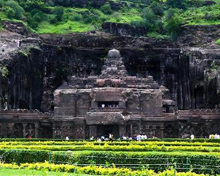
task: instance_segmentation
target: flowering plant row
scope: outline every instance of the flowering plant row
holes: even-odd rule
[[[126,141],[119,141],[109,142],[107,141],[103,142],[99,142],[93,141],[95,142],[87,141],[24,141],[26,142],[20,141],[8,141],[4,142],[0,142],[0,145],[42,145],[74,145],[78,146],[79,145],[106,145],[104,144],[113,145],[127,146],[132,145],[138,145],[142,146],[147,145],[168,146],[199,146],[216,147],[220,147],[220,143],[210,142],[195,142],[191,141],[187,142],[183,141],[174,141],[170,142],[164,141]]]
[[[191,172],[190,171],[185,173],[183,172],[178,172],[174,169],[167,170],[159,173],[155,173],[153,170],[149,170],[147,169],[134,171],[130,169],[126,168],[109,167],[107,168],[99,166],[89,166],[81,167],[74,165],[68,165],[58,164],[60,165],[54,164],[50,164],[47,162],[43,163],[35,163],[33,164],[27,163],[19,165],[15,164],[1,164],[0,166],[3,168],[26,169],[46,170],[50,171],[63,172],[69,172],[79,174],[101,175],[107,175],[122,176],[120,175],[127,176],[147,176],[145,175],[152,176],[168,176],[166,175],[173,176],[205,176],[205,174],[198,174]]]
[[[184,151],[203,152],[220,152],[220,148],[218,147],[195,146],[169,146],[152,144],[148,145],[149,144],[143,145],[137,145],[132,143],[129,145],[108,145],[110,144],[106,143],[103,145],[95,145],[92,143],[87,143],[84,145],[56,145],[18,145],[0,144],[0,148],[3,149],[21,149],[40,150],[60,151],[65,151],[69,150],[76,151],[90,150],[97,151],[161,151],[165,152],[178,151]]]

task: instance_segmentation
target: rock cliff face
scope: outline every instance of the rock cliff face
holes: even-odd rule
[[[44,111],[49,111],[54,108],[52,103],[54,90],[67,80],[69,75],[73,75],[77,77],[86,77],[89,75],[99,75],[108,49],[117,48],[122,54],[129,75],[136,75],[139,77],[145,77],[149,74],[152,75],[157,82],[167,87],[171,98],[176,101],[179,109],[210,108],[214,108],[219,106],[219,80],[219,65],[220,49],[212,44],[218,35],[217,28],[211,30],[210,38],[205,37],[197,32],[193,31],[197,35],[191,36],[185,30],[177,43],[163,40],[157,40],[145,38],[137,38],[129,36],[113,36],[109,34],[96,32],[95,33],[60,35],[25,35],[14,32],[4,31],[1,33],[0,44],[0,71],[6,67],[9,73],[0,77],[0,88],[1,108],[17,108],[38,109]],[[184,47],[188,44],[193,47]],[[209,40],[209,46],[205,45]],[[193,29],[184,29],[189,31]]]

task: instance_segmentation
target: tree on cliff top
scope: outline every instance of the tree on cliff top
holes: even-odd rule
[[[171,35],[173,39],[177,39],[176,38],[180,31],[181,27],[182,26],[184,22],[183,18],[179,15],[179,11],[176,9],[171,9],[173,8],[169,9],[166,13],[165,22],[164,21],[164,26],[167,32],[167,33]]]
[[[186,0],[166,0],[166,2],[167,6],[173,8],[186,9],[187,5]]]
[[[6,8],[7,6],[6,10],[7,16],[11,18],[20,19],[18,20],[22,19],[24,13],[24,9],[18,4],[18,2],[11,0],[9,2],[8,0],[5,4]],[[8,12],[7,10],[8,8]]]

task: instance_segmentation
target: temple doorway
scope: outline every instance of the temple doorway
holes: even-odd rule
[[[113,134],[114,139],[115,138],[119,138],[119,129],[118,125],[98,125],[97,128],[97,137],[106,136],[104,137],[108,138],[110,133]]]

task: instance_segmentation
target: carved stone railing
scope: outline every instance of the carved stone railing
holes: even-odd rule
[[[47,119],[52,116],[51,115],[49,112],[44,113],[39,111],[40,110],[34,109],[29,110],[27,109],[12,109],[8,110],[1,110],[0,113],[0,117],[2,114],[3,118],[6,118],[10,117],[8,118],[12,117],[11,118],[15,117],[20,118],[33,118],[33,117],[41,119]]]
[[[220,115],[220,109],[191,109],[189,110],[180,110],[177,112],[179,116],[180,115]]]
[[[90,112],[121,112],[125,109],[119,108],[99,108],[95,109],[91,109]]]

